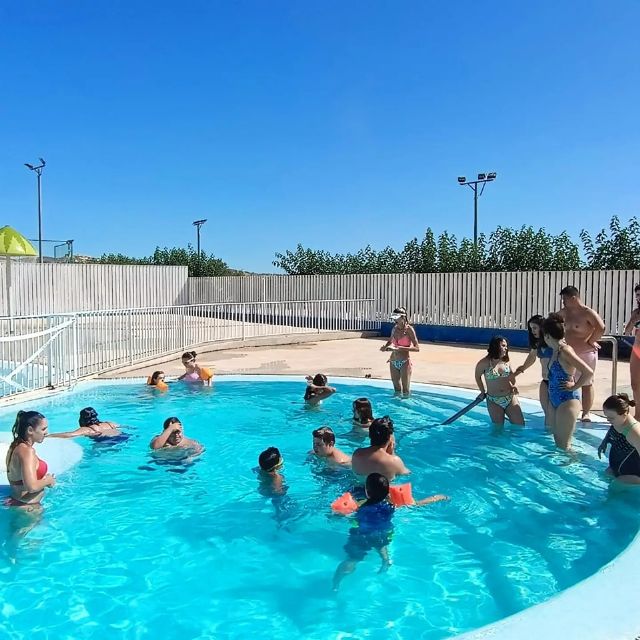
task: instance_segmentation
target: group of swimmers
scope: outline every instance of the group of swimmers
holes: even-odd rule
[[[120,425],[113,422],[101,420],[93,407],[86,407],[79,412],[78,427],[74,430],[49,434],[47,418],[38,411],[19,411],[12,429],[13,440],[8,449],[6,460],[6,469],[10,490],[10,494],[5,501],[5,505],[31,512],[40,512],[45,489],[55,486],[55,476],[49,473],[47,463],[36,455],[34,445],[43,442],[45,437],[64,438],[89,437],[97,442],[113,444],[127,440],[129,435],[122,431]],[[154,451],[165,450],[180,450],[192,456],[200,454],[204,449],[198,441],[185,437],[183,426],[177,417],[173,416],[165,419],[161,433],[153,437],[150,443],[150,449]],[[177,379],[190,384],[210,385],[213,375],[210,370],[197,364],[195,351],[183,353],[181,360],[186,372]],[[157,371],[148,379],[148,384],[161,390],[168,388],[164,380],[165,376],[162,371]]]
[[[411,473],[397,452],[393,421],[388,415],[374,420],[371,402],[366,398],[359,398],[353,402],[353,428],[356,436],[368,436],[370,445],[357,447],[351,456],[336,447],[336,437],[334,431],[326,425],[312,431],[312,450],[308,453],[332,467],[351,468],[356,480],[355,486],[335,500],[331,506],[335,514],[354,515],[356,526],[350,530],[348,540],[344,547],[346,558],[339,564],[334,575],[333,586],[336,591],[344,576],[354,571],[357,563],[364,559],[369,551],[376,550],[382,561],[382,572],[391,565],[388,548],[392,532],[392,517],[395,509],[404,506],[421,506],[447,500],[447,496],[439,494],[417,500],[413,497],[410,483],[390,485],[397,476],[405,476]],[[284,459],[279,449],[272,446],[260,453],[258,460],[262,494],[277,498],[284,495],[286,488],[282,474]],[[325,390],[325,398],[335,393],[335,389],[327,386],[326,376],[318,374],[313,378],[307,377],[308,386],[305,392],[305,400],[313,399],[317,404],[319,395],[318,388]]]
[[[597,313],[582,303],[576,287],[565,287],[561,292],[563,309],[546,317],[535,315],[528,322],[530,352],[520,366],[511,370],[508,341],[497,335],[490,341],[487,355],[476,364],[475,377],[480,393],[478,400],[485,400],[493,423],[503,425],[506,417],[513,424],[524,425],[524,417],[519,405],[516,378],[539,360],[542,372],[539,393],[546,424],[551,430],[557,447],[569,450],[579,414],[582,421],[589,422],[593,399],[593,377],[604,324]],[[348,557],[339,565],[334,577],[334,588],[372,548],[378,552],[385,568],[390,562],[387,549],[391,528],[391,516],[396,506],[417,506],[447,499],[443,494],[415,501],[409,485],[390,485],[394,478],[411,473],[397,453],[392,420],[387,416],[374,419],[371,403],[364,397],[353,402],[354,431],[369,438],[369,446],[357,448],[351,456],[335,447],[336,437],[331,427],[313,430],[313,455],[331,465],[351,468],[362,485],[339,497],[331,506],[336,513],[353,513],[358,526],[352,530],[345,548]],[[48,436],[65,438],[80,437],[118,441],[127,437],[116,423],[101,420],[94,408],[88,407],[80,412],[78,429],[49,435],[46,417],[35,411],[19,411],[12,431],[14,437],[7,454],[6,467],[11,493],[5,504],[27,510],[38,510],[45,489],[55,485],[55,477],[48,472],[47,464],[36,455],[34,446]],[[602,408],[611,426],[597,451],[600,456],[610,447],[608,472],[624,482],[640,485],[640,424],[630,410],[637,404],[623,393],[608,397]],[[412,369],[411,354],[420,350],[415,330],[409,322],[406,309],[398,306],[391,315],[395,326],[380,351],[390,352],[389,367],[395,392],[405,397],[409,395]],[[201,444],[185,435],[179,419],[171,416],[165,420],[162,431],[150,441],[151,450],[183,449],[196,456],[204,450]],[[275,497],[285,491],[281,472],[284,461],[277,447],[270,447],[261,453],[258,460],[261,483]],[[179,379],[190,384],[211,385],[213,373],[196,362],[197,353],[190,351],[181,356],[185,372]],[[306,377],[305,404],[316,405],[336,392],[323,373]],[[640,330],[640,288],[639,284],[635,290],[638,307],[625,330],[635,329],[637,343]],[[640,377],[640,345],[634,345],[631,364],[634,395],[640,392],[640,383],[634,385],[634,357],[636,373]],[[156,370],[148,380],[148,385],[162,391],[167,389],[164,372]]]

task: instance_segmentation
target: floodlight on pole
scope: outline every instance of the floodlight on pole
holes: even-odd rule
[[[37,187],[38,209],[38,242],[39,262],[41,265],[43,261],[42,244],[42,204],[41,179],[42,171],[46,164],[45,160],[43,158],[39,158],[40,164],[35,166],[28,163],[24,163],[29,170],[35,172],[37,176]]]
[[[196,225],[197,233],[197,253],[199,259],[201,257],[200,242],[200,230],[201,226],[207,222],[207,219],[202,219],[200,220],[195,221],[192,223],[195,227]]]
[[[495,171],[488,173],[478,173],[478,179],[474,181],[467,181],[465,176],[458,177],[458,183],[462,186],[467,186],[473,190],[474,194],[474,246],[477,246],[478,226],[478,197],[481,196],[487,183],[495,180],[497,175]],[[479,192],[478,190],[478,185],[481,185]]]

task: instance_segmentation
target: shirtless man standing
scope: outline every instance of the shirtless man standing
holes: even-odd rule
[[[364,478],[373,473],[378,473],[385,476],[390,482],[398,475],[407,475],[411,472],[405,465],[401,458],[395,454],[395,444],[393,422],[387,415],[383,417],[373,420],[369,428],[370,446],[355,450],[352,457],[352,469],[355,474]]]
[[[587,306],[580,300],[579,291],[575,286],[565,286],[560,293],[564,309],[558,312],[564,318],[566,337],[566,341],[574,350],[577,356],[583,360],[587,365],[595,371],[600,346],[597,341],[603,336],[605,327],[603,320],[596,311]],[[582,385],[582,422],[591,422],[590,413],[593,404],[594,398],[592,376],[589,385]]]

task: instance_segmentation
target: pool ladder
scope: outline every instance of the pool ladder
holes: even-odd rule
[[[611,355],[612,363],[611,392],[614,396],[617,392],[617,377],[618,355],[618,341],[616,337],[611,335],[603,335],[597,342],[607,342],[611,343],[612,347]]]

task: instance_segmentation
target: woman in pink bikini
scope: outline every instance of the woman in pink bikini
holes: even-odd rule
[[[410,352],[418,352],[420,349],[414,328],[408,323],[406,308],[398,307],[393,312],[390,318],[396,322],[391,334],[390,339],[381,347],[380,351],[392,351],[389,361],[390,367],[390,374],[396,394],[401,394],[405,397],[410,396],[410,387],[412,367]]]
[[[45,461],[39,459],[34,450],[34,444],[43,442],[47,434],[48,423],[45,417],[37,411],[19,411],[12,431],[14,439],[8,450],[6,460],[7,477],[10,485],[10,496],[5,502],[6,506],[16,507],[30,511],[37,511],[41,509],[40,503],[44,494],[44,488],[55,486],[55,477],[48,473],[48,467]]]
[[[210,386],[213,375],[212,371],[204,367],[200,367],[196,362],[196,351],[190,351],[183,354],[181,359],[182,363],[185,368],[185,374],[179,377],[179,380],[189,383],[196,384],[202,384]]]

